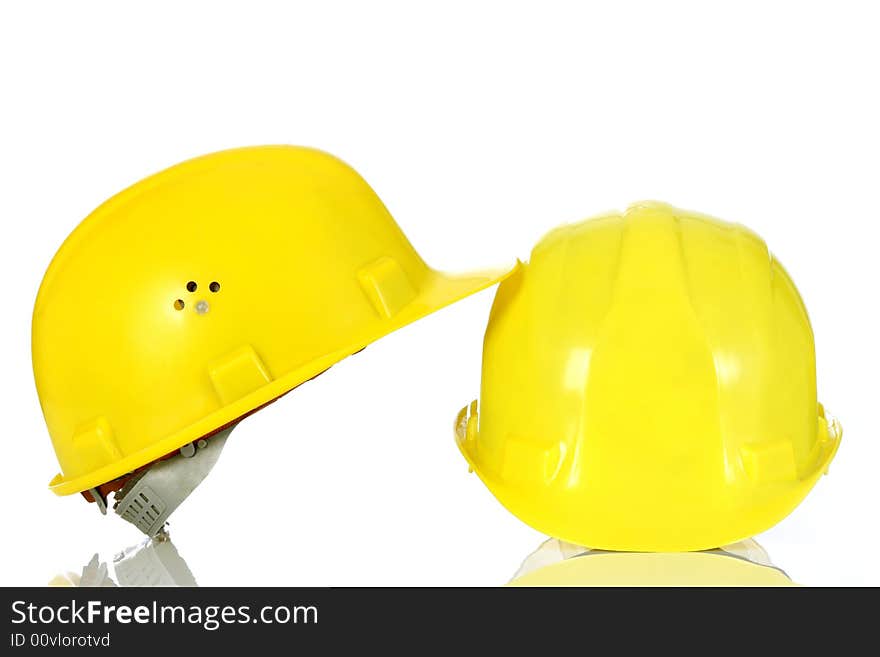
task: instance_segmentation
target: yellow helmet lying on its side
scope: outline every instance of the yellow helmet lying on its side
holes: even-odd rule
[[[552,537],[605,550],[636,551],[685,551],[709,549],[750,537],[774,525],[792,511],[827,468],[838,447],[841,431],[817,402],[813,335],[803,303],[789,276],[758,236],[743,227],[652,202],[633,206],[623,215],[610,215],[553,230],[533,250],[530,261],[499,286],[485,336],[481,400],[462,410],[456,421],[457,444],[473,468],[498,499],[520,519]]]
[[[116,511],[151,535],[158,531],[169,513],[209,471],[229,430],[237,421],[390,332],[499,280],[507,272],[491,271],[453,277],[433,270],[421,259],[374,192],[357,173],[333,156],[307,148],[276,146],[229,150],[187,161],[141,181],[98,207],[65,241],[46,272],[34,307],[32,341],[34,373],[41,404],[62,472],[49,485],[59,495],[81,492],[105,510],[107,494],[116,490]]]

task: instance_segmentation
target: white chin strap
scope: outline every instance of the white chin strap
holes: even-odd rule
[[[115,496],[114,510],[121,517],[134,525],[148,536],[154,536],[162,530],[168,518],[204,479],[215,465],[228,437],[235,425],[206,438],[185,445],[172,457],[159,462],[130,480]]]

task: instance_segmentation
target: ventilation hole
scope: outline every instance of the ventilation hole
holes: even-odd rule
[[[214,293],[219,292],[220,288],[220,286],[219,282],[215,281],[214,281],[210,283],[209,287],[210,291]]]
[[[174,303],[173,305],[175,309],[179,311],[184,309],[185,305],[184,301],[181,299],[177,299]]]
[[[194,281],[189,281],[186,285],[186,289],[190,292],[195,292],[197,289],[197,283]]]

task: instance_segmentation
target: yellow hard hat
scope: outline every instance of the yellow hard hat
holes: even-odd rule
[[[841,431],[817,403],[813,335],[803,303],[791,279],[760,238],[746,228],[656,203],[641,203],[625,212],[558,228],[539,241],[528,262],[498,288],[485,337],[481,399],[460,412],[456,421],[457,445],[493,494],[515,515],[541,532],[570,542],[608,550],[637,551],[687,551],[713,548],[763,532],[789,514],[826,470],[839,444]]]
[[[172,454],[189,457],[212,442],[200,439],[214,435],[220,441],[235,422],[390,332],[498,281],[507,271],[488,271],[462,276],[443,275],[425,264],[368,184],[342,161],[322,152],[301,147],[271,146],[224,151],[187,161],[141,181],[100,206],[66,239],[47,270],[35,303],[32,336],[33,364],[38,395],[62,471],[49,484],[59,496],[79,492],[105,508],[107,492],[118,490],[131,474]],[[166,502],[146,491],[128,512],[141,528],[153,534]]]

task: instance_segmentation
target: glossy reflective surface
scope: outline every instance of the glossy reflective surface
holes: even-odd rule
[[[629,553],[595,550],[549,538],[525,559],[508,584],[514,586],[790,586],[794,583],[784,571],[773,564],[766,552],[757,542],[751,539],[710,551],[686,553]],[[111,587],[199,586],[195,576],[168,533],[164,532],[126,548],[107,558],[95,553],[78,572],[68,572],[56,575],[49,583],[54,586]],[[250,563],[254,560],[246,557],[241,562]]]

